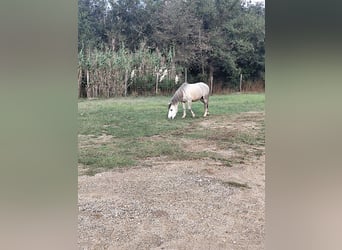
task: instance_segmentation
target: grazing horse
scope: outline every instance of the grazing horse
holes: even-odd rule
[[[186,110],[185,103],[187,103],[188,108],[191,112],[193,117],[195,117],[195,113],[191,110],[191,103],[200,100],[204,105],[204,118],[209,114],[208,108],[209,96],[209,89],[208,85],[202,82],[192,83],[194,84],[183,83],[177,90],[171,99],[168,108],[168,119],[174,119],[178,111],[178,105],[181,101],[183,105],[183,114],[182,118],[186,118]]]

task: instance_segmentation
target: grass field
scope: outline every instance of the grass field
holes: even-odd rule
[[[79,135],[79,164],[87,169],[86,174],[94,174],[108,169],[141,165],[145,159],[152,157],[167,157],[167,159],[194,159],[209,158],[224,162],[228,167],[231,163],[230,159],[226,159],[212,152],[184,152],[182,140],[192,140],[201,139],[210,141],[214,140],[223,147],[227,147],[233,143],[264,144],[264,130],[256,135],[241,133],[229,134],[225,129],[214,130],[201,128],[198,124],[203,121],[212,119],[218,121],[239,113],[255,111],[264,111],[265,94],[232,94],[230,95],[216,95],[210,97],[209,106],[210,116],[203,119],[203,104],[199,102],[193,103],[192,107],[197,117],[193,118],[188,111],[186,119],[181,119],[182,111],[181,104],[175,120],[167,120],[167,107],[170,97],[135,97],[95,100],[80,100],[78,105]]]

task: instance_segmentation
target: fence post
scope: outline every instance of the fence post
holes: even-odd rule
[[[156,75],[156,80],[155,93],[157,96],[158,92],[158,88],[159,76],[159,72],[157,72]]]
[[[209,72],[210,76],[210,79],[209,77],[210,83],[210,92],[212,96],[213,92],[213,74],[214,70],[213,66],[210,65],[210,74]]]
[[[125,83],[124,81],[125,87],[125,93],[124,91],[125,98],[127,96],[127,92],[128,84],[127,86],[128,80],[128,69],[126,69],[125,72],[125,81],[124,79]]]
[[[242,89],[242,72],[240,75],[240,79],[239,90],[241,93]]]
[[[185,68],[185,82],[187,83],[188,82],[187,79],[187,68]]]

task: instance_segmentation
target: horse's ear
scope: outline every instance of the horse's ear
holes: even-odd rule
[[[168,103],[168,109],[170,109],[171,103]]]

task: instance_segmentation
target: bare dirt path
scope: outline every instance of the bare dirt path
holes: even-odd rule
[[[247,153],[240,162],[234,162],[230,168],[215,159],[209,159],[186,161],[172,161],[162,157],[146,159],[144,167],[132,168],[100,173],[93,176],[79,176],[79,219],[79,249],[213,249],[264,249],[265,232],[265,220],[264,214],[265,208],[265,161],[264,146],[257,146],[257,154]],[[252,133],[260,129],[258,121],[263,120],[265,113],[246,113],[223,120],[214,120],[208,119],[202,122],[203,129],[207,126],[230,130],[242,130]],[[255,151],[256,145],[244,145],[244,151],[235,152],[232,148],[225,150],[213,144],[208,145],[201,139],[196,140],[184,141],[185,151],[212,150],[228,158],[238,154]]]

